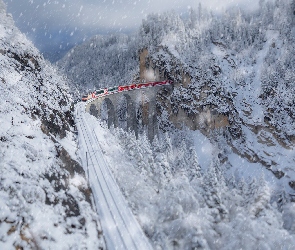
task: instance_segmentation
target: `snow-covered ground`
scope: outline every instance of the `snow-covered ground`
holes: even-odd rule
[[[101,133],[97,133],[96,128],[89,123],[89,116],[91,115],[85,113],[85,103],[79,103],[76,107],[76,122],[79,135],[79,150],[83,164],[88,175],[88,179],[93,192],[93,195],[104,233],[104,235],[108,249],[152,249],[151,245],[130,210],[110,170],[108,165],[105,160],[101,150],[98,138],[102,138]]]

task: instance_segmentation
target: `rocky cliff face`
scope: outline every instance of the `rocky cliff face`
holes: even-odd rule
[[[14,25],[12,17],[6,14],[4,4],[0,0],[0,135],[0,206],[1,210],[0,221],[0,249],[39,249],[60,248],[67,249],[80,248],[97,249],[104,246],[101,236],[99,222],[93,209],[90,200],[91,193],[86,181],[84,172],[75,153],[76,147],[71,106],[71,99],[67,83],[48,62],[46,62],[38,51]]]
[[[221,128],[229,127],[229,118],[227,113],[217,112],[215,105],[209,104],[206,103],[207,96],[211,89],[208,85],[201,86],[199,97],[195,98],[191,93],[187,93],[191,86],[191,76],[187,73],[179,60],[166,48],[162,47],[158,47],[155,54],[149,54],[148,49],[144,49],[139,52],[140,76],[140,82],[157,81],[173,80],[174,91],[166,94],[165,98],[161,97],[159,99],[159,106],[166,107],[166,111],[169,115],[169,121],[176,127],[180,129],[185,126],[193,130],[203,129],[205,131]],[[164,111],[159,108],[159,116]],[[194,104],[199,101],[199,106]],[[159,56],[160,53],[163,56]],[[214,93],[218,95],[220,93]]]
[[[295,172],[293,167],[295,158],[293,153],[294,143],[294,108],[293,83],[295,78],[294,71],[294,57],[290,56],[294,50],[294,37],[293,13],[289,12],[291,1],[279,1],[274,4],[267,2],[261,3],[260,9],[254,13],[246,13],[241,10],[232,9],[220,17],[214,17],[205,11],[197,13],[191,10],[189,20],[184,20],[172,13],[166,13],[162,15],[152,15],[144,21],[140,29],[141,39],[141,46],[148,49],[142,54],[145,58],[145,71],[151,71],[160,78],[164,75],[176,83],[173,93],[166,100],[167,112],[163,114],[165,120],[169,115],[175,125],[178,119],[183,124],[193,129],[200,129],[213,139],[217,135],[225,139],[230,151],[234,152],[252,164],[260,164],[272,172],[287,192],[293,195],[294,191],[293,187]]]

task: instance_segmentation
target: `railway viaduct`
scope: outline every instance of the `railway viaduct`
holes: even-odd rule
[[[86,111],[95,116],[107,121],[109,128],[112,124],[117,128],[121,117],[120,110],[122,110],[122,99],[125,99],[125,108],[126,112],[125,117],[126,123],[126,128],[134,131],[136,136],[138,137],[139,129],[143,127],[147,133],[150,140],[152,140],[157,133],[158,127],[156,102],[157,104],[157,93],[163,88],[167,88],[171,94],[173,89],[180,86],[187,87],[190,83],[190,76],[182,70],[179,72],[172,72],[172,74],[181,76],[181,80],[177,83],[176,82],[172,85],[158,86],[136,89],[112,94],[98,98],[86,104]],[[192,130],[203,129],[210,130],[229,126],[228,117],[214,112],[210,107],[206,107],[199,110],[198,114],[189,115],[182,109],[180,108],[176,115],[172,110],[171,104],[167,101],[164,105],[169,115],[169,119],[177,128],[181,128],[185,125]],[[150,82],[167,80],[167,74],[164,69],[160,68],[154,64],[150,57],[147,49],[143,49],[139,55],[139,61],[140,71],[139,82]],[[206,99],[206,89],[202,89],[202,98]]]
[[[144,128],[147,133],[149,139],[152,140],[157,133],[158,129],[157,116],[157,110],[156,106],[157,98],[157,94],[161,88],[165,88],[172,92],[173,86],[169,85],[162,86],[157,86],[132,90],[128,91],[119,92],[115,93],[95,99],[86,104],[86,112],[88,112],[92,115],[100,118],[107,121],[108,127],[112,126],[117,127],[120,125],[120,121],[124,116],[123,120],[125,120],[128,129],[135,132],[135,135],[138,136],[140,128]],[[123,114],[122,115],[122,111],[127,113]]]

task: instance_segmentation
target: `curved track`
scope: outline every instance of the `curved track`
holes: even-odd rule
[[[89,127],[85,116],[90,114],[85,114],[85,104],[79,103],[76,107],[76,122],[79,135],[79,144],[82,156],[86,156],[86,151],[89,158],[83,157],[83,165],[88,167],[85,172],[88,172],[88,177],[90,185],[91,186],[97,211],[99,215],[107,246],[108,249],[136,249],[140,250],[147,249],[152,249],[151,245],[142,230],[127,204],[105,160],[100,148],[96,135]]]

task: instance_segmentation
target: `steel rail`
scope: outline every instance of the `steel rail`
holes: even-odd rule
[[[84,123],[84,132],[83,130],[81,125],[80,124],[80,129],[83,135],[84,141],[87,136],[88,139],[88,142],[90,142],[89,136],[85,127],[85,124],[82,118],[79,119]],[[120,237],[122,242],[123,242],[125,249],[128,249],[126,245],[122,235],[116,224],[116,223],[114,224],[116,225],[116,229]],[[89,158],[91,161],[93,166],[93,170],[95,174],[97,180],[100,180],[99,179],[98,174],[95,167],[94,167],[95,165],[93,161],[92,157],[89,157]],[[115,217],[113,213],[109,203],[107,201],[106,204],[112,217],[115,223],[115,221]],[[100,182],[98,181],[98,183],[99,185],[105,200],[106,202],[107,200],[107,198],[102,186]],[[92,152],[89,149],[88,143],[85,140],[85,142],[88,152]],[[94,199],[96,207],[98,208],[97,204],[96,203],[95,199]],[[107,245],[111,243],[107,242],[106,242]],[[110,190],[108,186],[108,190],[110,193]],[[106,181],[104,177],[105,183]],[[109,247],[111,248],[110,245]],[[86,133],[86,136],[85,135]],[[91,143],[90,144],[91,146]],[[93,148],[92,149],[93,151]],[[88,177],[89,179],[89,176]]]
[[[139,247],[135,241],[132,236],[133,235],[125,221],[124,216],[121,209],[120,210],[109,185],[105,174],[99,165],[99,161],[96,154],[93,156],[89,157],[92,163],[92,170],[94,171],[96,179],[97,179],[108,209],[111,214],[112,218],[113,218],[114,224],[122,242],[123,249],[131,249],[130,242],[132,246],[133,244],[134,249],[144,249],[143,248],[152,249],[147,239],[140,237],[143,242],[144,246]],[[92,145],[93,139],[88,135],[90,130],[87,124],[81,115],[80,118],[76,114],[76,119],[80,119],[81,123],[78,123],[84,139],[85,141],[86,147],[89,153],[91,152],[90,147],[94,152],[93,143]],[[108,202],[107,196],[98,176],[97,170],[95,167],[94,161],[92,157],[95,159],[98,166],[99,172],[104,180],[107,191],[112,201],[109,201]],[[117,224],[116,219],[120,219],[120,222],[129,234],[126,235],[128,239],[124,239],[124,237],[119,229]],[[118,190],[120,190],[107,164],[105,164],[105,168],[114,184]],[[115,214],[112,211],[110,202],[115,206],[115,209],[120,218],[116,218]],[[114,244],[107,242],[107,244],[110,248],[114,247],[117,249],[118,246],[113,246]],[[100,156],[104,161],[106,163],[102,154],[100,150],[98,150]],[[96,134],[95,135],[96,142],[98,147],[100,147]],[[127,246],[125,240],[129,241],[129,245]],[[124,200],[120,200],[121,203],[124,203]],[[96,207],[98,207],[95,200]],[[136,220],[135,224],[138,222]],[[137,224],[138,228],[140,226]],[[127,204],[125,199],[126,206]],[[85,112],[84,110],[81,112]],[[122,198],[122,194],[120,193]]]

